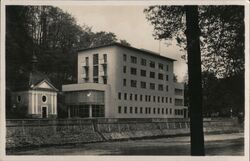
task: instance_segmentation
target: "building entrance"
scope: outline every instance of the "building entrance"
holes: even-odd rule
[[[79,117],[84,118],[101,117],[105,117],[104,106],[105,105],[94,105],[90,104],[88,105],[69,105],[68,108],[68,117]]]
[[[42,107],[42,118],[47,118],[47,107]]]

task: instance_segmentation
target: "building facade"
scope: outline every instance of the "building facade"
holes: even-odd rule
[[[20,75],[19,79],[16,83],[15,88],[11,95],[11,100],[13,112],[19,115],[18,117],[21,118],[25,117],[34,118],[56,118],[57,116],[57,95],[58,89],[55,88],[52,84],[47,76],[36,69],[37,60],[36,56],[33,56],[31,63],[32,63],[32,69],[29,73]]]
[[[184,105],[184,85],[174,81],[173,64],[175,60],[160,55],[149,51],[122,45],[118,43],[111,44],[102,46],[78,51],[78,80],[77,84],[63,85],[62,89],[65,95],[65,102],[68,108],[68,113],[69,117],[97,117],[120,118],[182,118],[187,116],[187,109]]]

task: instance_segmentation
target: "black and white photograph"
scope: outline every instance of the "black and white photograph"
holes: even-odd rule
[[[95,157],[100,160],[109,157],[116,156],[123,160],[159,159],[164,160],[184,160],[196,158],[207,159],[212,156],[222,160],[249,160],[249,1],[245,0],[226,1],[222,0],[213,1],[147,1],[14,1],[1,1],[1,140],[1,159],[22,160],[29,159],[34,160],[38,157],[44,156],[43,160],[71,159],[86,160],[90,157]]]

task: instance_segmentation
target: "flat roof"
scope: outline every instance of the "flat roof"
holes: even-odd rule
[[[106,47],[112,46],[116,46],[125,48],[136,51],[142,52],[142,53],[150,55],[156,57],[166,59],[170,61],[177,61],[174,59],[170,58],[160,55],[160,53],[156,53],[151,51],[149,51],[145,49],[140,49],[133,47],[124,45],[120,43],[115,42],[115,43],[108,44],[94,47],[87,48],[81,49],[76,50],[78,51],[78,52],[90,50],[95,49]]]

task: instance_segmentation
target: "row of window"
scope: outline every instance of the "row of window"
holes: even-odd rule
[[[141,60],[140,63],[142,66],[147,66],[147,61],[148,63],[151,68],[155,68],[156,66],[156,65],[155,61],[149,60],[148,62],[146,59],[142,58],[139,60]],[[136,64],[137,64],[137,57],[135,56],[130,56],[130,62]],[[164,65],[162,63],[158,63],[158,69],[163,70],[164,70]],[[125,54],[123,54],[123,61],[127,62],[125,61],[127,61],[127,55]],[[170,70],[169,69],[168,63],[165,68],[166,71]]]
[[[132,107],[132,106],[128,108],[127,106],[121,107],[123,106],[118,106],[118,113],[121,114],[121,113],[128,114],[126,113],[135,114],[164,114],[169,115],[167,114],[171,115],[173,114],[172,112],[172,108],[160,108],[144,107],[145,108],[141,107]],[[181,109],[175,109],[174,111],[174,115],[178,115],[179,116],[184,115],[184,111]]]
[[[135,94],[129,93],[131,94],[124,93],[123,96],[123,100],[128,100],[128,99],[132,101],[132,100],[137,101],[153,102],[164,103],[172,103],[172,99],[170,96],[169,98],[167,97],[153,96],[149,95]],[[118,95],[118,99],[121,100],[122,98],[122,93],[119,92]]]
[[[44,94],[41,99],[43,103],[46,103],[47,102],[47,98]],[[20,103],[22,99],[22,98],[19,94],[17,97],[17,103]]]
[[[156,90],[156,84],[154,83],[149,83],[149,87],[147,87],[147,82],[141,81],[140,82],[140,88],[145,89],[150,88],[148,89],[155,90]],[[135,87],[136,89],[137,85],[137,80],[130,80],[130,85],[131,87]],[[158,90],[160,91],[164,91],[164,85],[162,84],[158,84]],[[123,86],[126,87],[127,85],[127,79],[123,79]],[[165,89],[168,93],[169,89],[168,84],[167,86],[166,84]]]
[[[130,74],[133,75],[137,75],[137,69],[133,67],[131,67],[130,70]],[[141,69],[140,72],[140,76],[145,77],[147,77],[147,73],[146,70]],[[149,77],[152,78],[156,78],[156,73],[151,71],[149,73]],[[162,73],[158,73],[158,79],[160,80],[164,80],[164,77]],[[123,73],[127,73],[127,66],[123,66]],[[167,75],[166,74],[165,80],[167,81],[169,80],[169,76]]]

